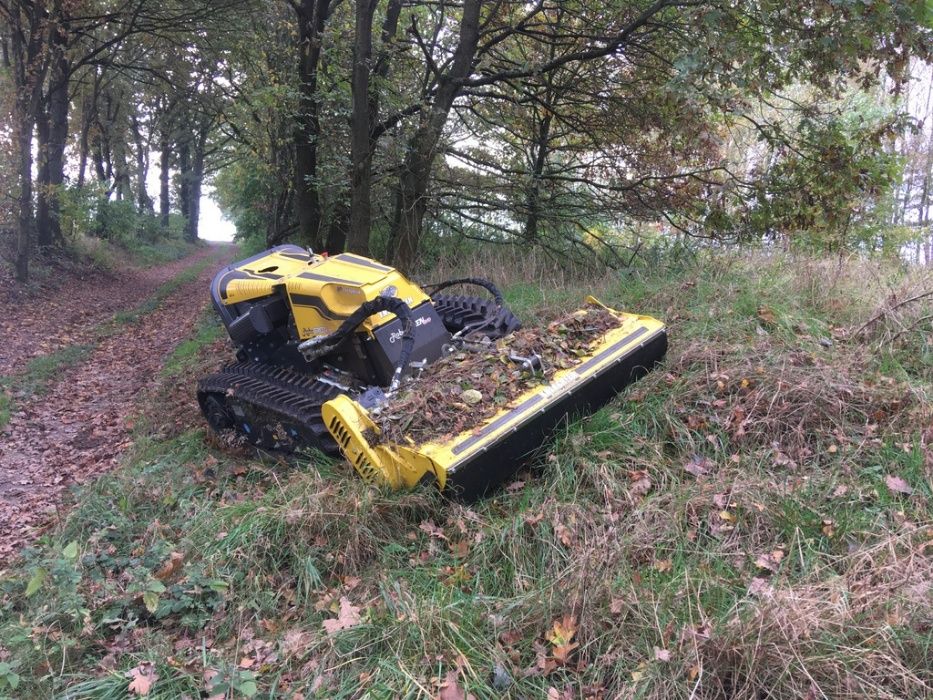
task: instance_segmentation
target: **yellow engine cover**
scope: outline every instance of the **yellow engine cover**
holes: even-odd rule
[[[327,257],[312,254],[295,246],[282,246],[244,261],[218,275],[214,281],[216,297],[226,306],[269,296],[284,286],[288,296],[299,338],[303,340],[331,333],[365,301],[369,301],[388,291],[413,308],[429,299],[428,295],[396,270],[365,257],[347,253]],[[387,312],[381,312],[369,318],[361,327],[371,331],[393,317]]]

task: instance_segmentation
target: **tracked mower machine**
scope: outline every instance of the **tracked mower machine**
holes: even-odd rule
[[[593,411],[654,366],[667,350],[665,326],[653,318],[614,311],[590,298],[582,309],[538,331],[523,330],[493,284],[479,279],[460,279],[421,289],[393,268],[354,254],[323,256],[286,244],[221,269],[211,284],[211,298],[236,348],[236,361],[198,383],[198,401],[213,431],[234,434],[260,448],[289,452],[309,446],[330,454],[342,453],[364,479],[402,488],[428,481],[465,498],[478,496],[513,473],[520,463],[569,414]],[[480,296],[455,295],[443,292],[455,286],[479,289]]]

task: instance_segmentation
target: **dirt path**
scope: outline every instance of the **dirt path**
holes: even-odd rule
[[[53,352],[69,344],[82,344],[91,337],[96,326],[112,317],[114,313],[136,307],[161,285],[185,269],[217,254],[218,246],[206,246],[187,257],[162,266],[143,269],[134,268],[115,274],[92,270],[84,275],[64,274],[65,281],[59,285],[45,285],[26,293],[16,288],[6,289],[0,295],[0,338],[0,375],[11,374],[21,369],[31,358]]]
[[[134,288],[124,280],[115,281],[114,287],[97,287],[99,297],[120,296],[125,306],[105,312],[95,308],[94,317],[103,322],[115,311],[137,307],[157,286],[155,280],[167,281],[185,269],[212,258],[217,264],[208,264],[194,280],[183,285],[170,294],[157,309],[105,339],[80,364],[67,370],[45,396],[33,398],[17,408],[0,441],[0,562],[14,554],[55,513],[68,488],[114,468],[130,443],[128,422],[140,391],[154,383],[166,358],[179,343],[190,335],[202,309],[209,303],[208,284],[218,265],[231,261],[233,252],[229,247],[212,247],[163,268]],[[71,324],[73,335],[90,334],[94,319]],[[46,328],[56,323],[38,316],[23,327]],[[6,357],[27,357],[42,346],[34,346],[32,350],[7,352]],[[80,306],[87,291],[70,298]],[[55,307],[67,318],[68,307],[63,303]]]

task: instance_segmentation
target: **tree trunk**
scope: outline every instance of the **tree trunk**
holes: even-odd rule
[[[83,188],[86,180],[86,172],[89,153],[89,132],[91,124],[90,112],[91,106],[88,99],[84,98],[82,108],[82,119],[81,130],[79,140],[79,159],[77,179],[77,188]]]
[[[160,217],[161,227],[167,230],[169,226],[170,212],[170,180],[171,144],[166,133],[163,132],[160,143]]]
[[[93,137],[92,142],[91,156],[93,162],[95,175],[99,183],[104,183],[108,181],[107,173],[105,167],[103,147],[103,139],[99,129]]]
[[[299,36],[299,55],[298,72],[299,103],[295,126],[296,160],[295,189],[295,207],[300,229],[300,237],[310,241],[313,249],[322,248],[322,214],[317,178],[317,153],[320,134],[320,119],[317,89],[317,71],[320,60],[322,36],[328,13],[330,0],[302,0],[297,9]]]
[[[439,79],[433,104],[422,112],[419,126],[409,143],[396,194],[396,210],[397,228],[392,237],[398,247],[390,252],[398,268],[409,273],[416,262],[422,234],[422,225],[427,203],[426,199],[432,166],[437,154],[437,146],[453,102],[462,88],[462,82],[471,72],[479,36],[479,17],[482,0],[464,0],[458,43],[449,71]]]
[[[190,174],[188,178],[188,217],[186,223],[186,237],[189,242],[197,242],[199,237],[199,225],[200,203],[202,194],[206,145],[209,128],[204,127],[194,140],[194,148],[192,149]]]
[[[58,47],[50,75],[49,100],[49,127],[47,147],[48,186],[47,194],[48,212],[48,233],[46,245],[62,242],[61,217],[61,195],[64,182],[65,151],[68,134],[68,121],[70,102],[68,93],[70,70],[70,66],[65,56],[63,47]]]
[[[189,232],[188,223],[191,212],[190,189],[189,183],[191,175],[191,160],[190,137],[187,135],[183,135],[181,140],[177,145],[177,161],[179,181],[178,196],[180,212],[185,221],[184,225],[186,234]]]
[[[54,23],[45,17],[45,7],[38,3],[33,3],[25,15],[18,11],[13,15],[15,26],[11,26],[11,57],[13,82],[14,88],[12,136],[18,151],[17,175],[19,182],[16,245],[14,267],[16,280],[27,283],[29,275],[29,263],[34,235],[34,222],[32,176],[32,138],[37,116],[40,110],[43,84],[48,67],[48,33],[54,30]],[[51,17],[59,17],[61,0],[54,0],[50,9]]]
[[[20,132],[18,143],[20,192],[18,199],[18,225],[16,241],[15,273],[18,281],[23,282],[28,282],[28,268],[32,245],[34,223],[32,197],[32,151],[31,147],[33,126],[30,119],[28,124],[25,119],[19,124]]]
[[[153,214],[153,202],[147,191],[147,183],[149,163],[149,140],[143,138],[137,114],[135,110],[131,113],[131,127],[134,141],[136,165],[137,197],[137,209],[140,214]]]
[[[49,203],[50,188],[49,179],[49,116],[48,111],[44,105],[39,111],[36,121],[36,137],[38,158],[36,176],[36,207],[35,211],[36,245],[41,250],[50,246],[52,242],[50,226]]]
[[[331,254],[337,254],[343,252],[346,245],[347,237],[350,224],[351,213],[345,202],[339,201],[335,205],[331,218],[326,241],[326,250]]]
[[[540,217],[540,189],[549,150],[550,128],[553,114],[547,110],[540,122],[534,146],[534,157],[532,167],[530,188],[526,200],[526,206],[527,210],[524,231],[524,237],[527,242],[532,243],[536,242],[538,238],[538,228]]]
[[[372,149],[371,136],[373,121],[370,81],[372,42],[372,26],[377,0],[357,0],[355,16],[355,38],[351,82],[352,103],[351,124],[351,197],[348,248],[353,253],[369,256],[369,239],[371,224]]]
[[[289,213],[293,207],[292,201],[293,189],[286,184],[279,188],[279,191],[274,203],[273,216],[270,217],[267,223],[266,234],[266,243],[267,247],[273,247],[284,242],[287,233]]]
[[[389,69],[387,46],[396,35],[401,9],[401,0],[389,0],[382,28],[382,50],[376,65],[372,66],[372,24],[377,1],[358,2],[356,7],[354,57],[351,85],[352,99],[351,130],[351,197],[349,227],[347,238],[347,248],[353,253],[370,256],[369,242],[372,223],[372,163],[377,140],[374,130],[379,117],[379,92],[371,88],[370,77],[372,72],[383,79],[387,77]]]

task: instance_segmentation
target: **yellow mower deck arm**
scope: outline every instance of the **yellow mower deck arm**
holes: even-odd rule
[[[608,331],[574,367],[557,371],[546,384],[535,387],[518,396],[487,421],[448,440],[407,445],[380,442],[378,427],[363,407],[347,396],[338,396],[322,406],[323,420],[345,456],[365,480],[384,483],[394,488],[410,488],[425,480],[434,481],[439,488],[465,498],[477,497],[510,476],[519,467],[521,458],[539,447],[542,441],[567,415],[592,411],[605,404],[623,388],[650,370],[666,353],[667,339],[664,324],[653,318],[607,309],[621,319],[621,325]],[[587,302],[600,303],[591,297]]]

